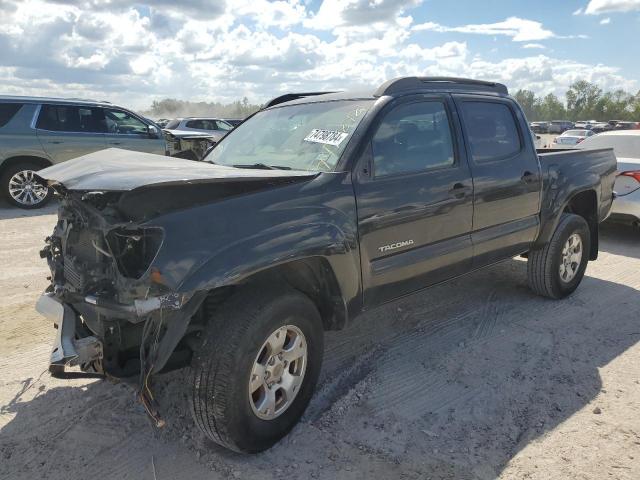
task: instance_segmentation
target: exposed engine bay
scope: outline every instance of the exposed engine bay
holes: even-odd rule
[[[58,337],[51,360],[52,373],[63,373],[65,365],[79,365],[84,372],[123,378],[140,375],[141,399],[152,417],[157,418],[149,387],[149,376],[167,367],[178,367],[187,365],[194,347],[186,345],[197,341],[198,321],[190,321],[204,300],[204,294],[176,294],[154,280],[159,279],[148,269],[163,241],[163,232],[161,228],[136,226],[118,212],[117,203],[122,193],[65,192],[61,195],[58,221],[51,236],[47,237],[41,256],[47,259],[51,272],[51,283],[46,295],[39,303],[39,310],[50,311],[56,308],[51,302],[59,302],[63,307],[62,319],[57,319]]]

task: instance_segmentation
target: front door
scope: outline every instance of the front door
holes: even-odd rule
[[[365,307],[373,306],[463,273],[471,268],[472,256],[471,232],[473,209],[473,184],[465,153],[456,140],[461,133],[449,97],[442,95],[404,98],[388,106],[381,114],[381,120],[374,127],[372,139],[356,169],[355,179]]]
[[[36,132],[44,150],[53,163],[65,161],[100,150],[105,149],[105,140],[100,119],[102,113],[99,108],[71,105],[45,105],[41,106],[36,125]]]
[[[158,154],[165,154],[165,143],[163,138],[161,132],[153,133],[149,132],[149,126],[140,119],[126,111],[115,108],[104,108],[104,116],[106,127],[106,138],[107,148],[118,148]]]
[[[510,99],[456,95],[455,100],[462,119],[462,126],[467,139],[468,155],[474,180],[474,211],[472,239],[474,247],[474,269],[527,251],[538,233],[541,187],[540,165],[529,132],[522,130],[527,123],[520,111]]]

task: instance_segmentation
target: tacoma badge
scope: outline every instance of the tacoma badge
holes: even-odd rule
[[[414,244],[414,240],[407,240],[403,241],[379,247],[378,248],[380,252],[384,252],[395,249],[412,245]]]

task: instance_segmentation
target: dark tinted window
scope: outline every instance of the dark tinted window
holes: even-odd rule
[[[196,120],[191,120],[186,123],[186,127],[189,128],[207,130],[216,130],[217,128],[216,121],[207,119],[200,119]]]
[[[11,103],[0,103],[0,128],[5,126],[21,108],[23,104]]]
[[[81,106],[69,106],[43,105],[40,112],[37,123],[37,128],[46,130],[55,131],[93,133],[103,133],[105,130],[102,111],[98,108],[93,108]]]
[[[507,105],[501,103],[479,102],[463,102],[462,107],[463,116],[474,161],[480,163],[506,158],[519,152],[521,148],[520,138],[512,111]]]
[[[200,129],[204,129],[204,125],[202,121],[200,120],[191,120],[186,122],[185,127],[187,128]]]
[[[392,175],[401,173],[416,172],[454,165],[453,145],[449,121],[444,104],[440,102],[417,102],[398,106],[386,115],[375,134],[373,140],[374,172],[376,176]]]

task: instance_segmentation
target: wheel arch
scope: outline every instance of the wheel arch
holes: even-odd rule
[[[51,161],[43,157],[28,155],[16,155],[8,158],[4,160],[0,166],[0,176],[9,168],[20,163],[33,162],[38,164],[45,168],[52,165]]]
[[[596,260],[598,256],[598,251],[599,247],[598,242],[599,232],[597,198],[597,194],[595,190],[591,189],[587,189],[574,194],[565,204],[562,213],[570,213],[580,216],[585,219],[589,227],[590,233],[590,245],[589,260]]]
[[[330,263],[326,258],[319,256],[311,256],[290,261],[269,267],[247,276],[240,282],[233,286],[234,290],[241,289],[245,286],[272,286],[280,283],[301,292],[311,299],[320,314],[325,330],[340,330],[346,325],[348,317],[348,310],[336,275]],[[219,291],[229,291],[229,286],[222,286],[212,290],[209,295],[215,298]],[[229,295],[220,295],[219,297],[223,302]]]
[[[557,203],[548,216],[543,214],[543,220],[540,233],[534,245],[535,249],[543,248],[544,245],[549,242],[557,227],[563,213],[572,213],[583,217],[589,226],[591,243],[589,255],[589,260],[595,260],[598,256],[598,237],[599,233],[598,214],[598,196],[596,190],[592,187],[588,187],[574,192],[563,201]]]

